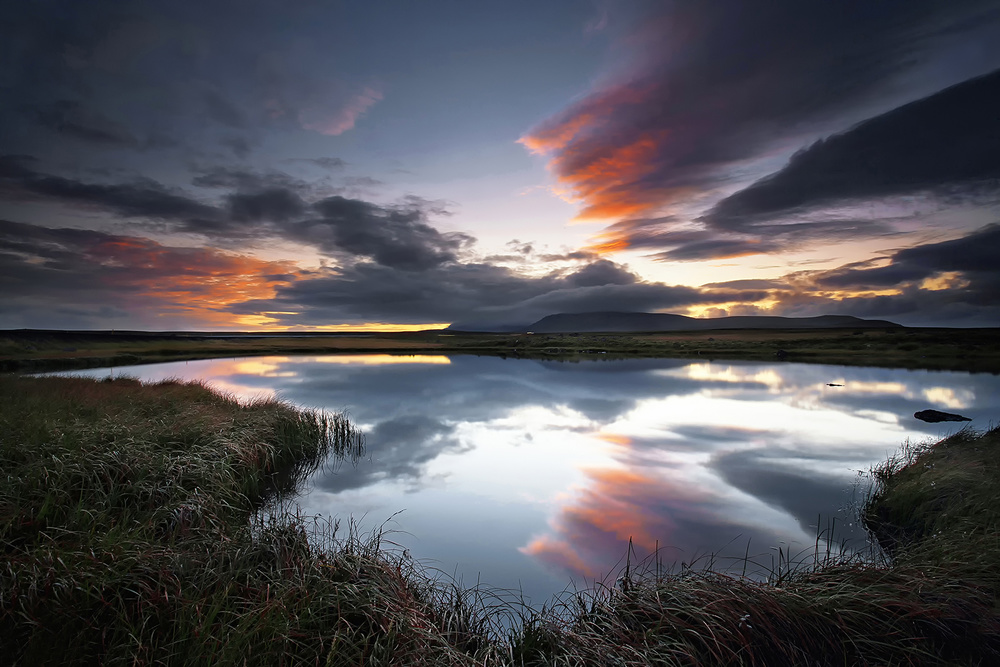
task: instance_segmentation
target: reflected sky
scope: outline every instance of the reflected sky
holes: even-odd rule
[[[277,395],[300,406],[346,412],[366,434],[368,458],[355,466],[331,466],[315,475],[299,502],[305,514],[358,521],[363,531],[384,527],[390,539],[426,565],[463,581],[517,591],[536,607],[556,592],[616,573],[631,541],[638,558],[658,549],[664,563],[689,563],[714,553],[721,563],[749,554],[768,564],[778,548],[795,553],[812,551],[818,532],[837,522],[832,548],[864,544],[852,507],[858,499],[857,476],[909,441],[933,440],[958,430],[959,424],[927,424],[912,417],[915,411],[932,407],[971,416],[973,427],[985,428],[1000,417],[1000,378],[993,375],[780,363],[716,362],[658,359],[574,363],[465,356],[342,355],[271,357],[181,362],[122,368],[118,372],[147,379],[196,378],[245,398]],[[107,368],[72,373],[104,377]]]

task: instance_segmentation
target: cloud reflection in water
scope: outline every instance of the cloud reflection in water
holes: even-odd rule
[[[848,507],[856,475],[895,450],[907,439],[919,441],[952,433],[952,426],[926,424],[911,418],[914,411],[930,407],[961,409],[983,427],[1000,414],[1000,378],[989,375],[812,365],[735,362],[694,363],[665,359],[568,363],[472,357],[353,355],[333,357],[274,357],[165,364],[127,369],[145,378],[198,377],[244,396],[275,393],[298,405],[345,411],[366,433],[370,460],[317,475],[301,502],[304,513],[362,517],[372,528],[400,510],[389,527],[402,531],[392,538],[428,563],[472,581],[513,588],[538,603],[574,580],[602,578],[622,562],[630,539],[640,557],[660,546],[664,562],[688,562],[701,556],[742,557],[747,549],[766,558],[773,546],[796,551],[812,548],[818,530],[836,515],[842,527],[836,538],[861,539]]]

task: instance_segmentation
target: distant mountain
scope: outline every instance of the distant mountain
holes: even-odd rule
[[[769,316],[742,316],[702,319],[673,314],[634,312],[590,312],[586,313],[563,313],[550,315],[526,326],[489,327],[490,331],[530,331],[538,333],[609,332],[690,331],[731,329],[810,329],[833,328],[889,328],[902,326],[895,323],[883,320],[866,320],[851,316],[827,315],[804,318]],[[455,323],[448,329],[457,330],[484,330],[481,328],[465,328]]]

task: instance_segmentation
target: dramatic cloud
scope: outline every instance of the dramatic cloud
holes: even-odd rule
[[[126,218],[151,219],[172,223],[172,230],[201,234],[215,243],[276,238],[313,245],[322,253],[343,258],[365,257],[385,266],[418,271],[457,260],[460,252],[475,241],[470,235],[456,232],[442,233],[428,223],[429,216],[448,214],[440,203],[409,196],[397,205],[381,205],[334,195],[308,204],[302,198],[315,189],[281,172],[259,173],[226,167],[207,169],[193,179],[193,184],[206,189],[236,189],[225,197],[222,207],[204,203],[184,193],[168,189],[149,179],[117,184],[90,183],[31,170],[31,159],[15,156],[0,157],[0,199],[19,201],[49,200],[80,208],[96,207]]]
[[[97,283],[94,300],[67,297],[73,323],[103,314],[119,323],[130,308],[145,325],[153,308],[191,319],[182,304],[128,296],[139,287],[159,296],[173,283],[201,314],[198,321],[290,326],[369,322],[523,324],[555,312],[602,310],[674,311],[689,314],[853,314],[910,321],[987,323],[996,317],[995,276],[988,268],[944,260],[949,246],[936,246],[1000,218],[1000,137],[994,121],[1000,111],[1000,7],[988,0],[804,3],[797,0],[687,0],[583,3],[553,0],[528,23],[513,19],[536,9],[526,0],[505,8],[432,2],[387,13],[367,4],[254,1],[252,11],[234,11],[225,3],[48,0],[0,7],[0,218],[27,224],[24,253],[8,252],[0,279],[15,285],[18,317],[38,289],[37,318],[60,312],[49,281],[71,280],[66,296],[121,267],[137,267],[135,281],[115,273],[121,300]],[[608,226],[586,242],[562,229],[567,209],[555,201],[529,202],[540,187],[535,168],[510,141],[536,123],[520,142],[549,160],[557,193]],[[198,297],[180,260],[187,257],[205,287],[231,285],[229,296]],[[760,267],[745,259],[724,262],[724,278],[707,273],[709,260],[775,255]],[[993,242],[983,230],[961,247],[967,260]],[[669,263],[670,285],[653,279],[649,260]],[[70,259],[73,251],[99,264],[90,278]],[[808,251],[823,244],[823,271],[810,271]],[[609,254],[623,249],[646,255],[628,265]],[[42,252],[66,251],[65,274]],[[122,243],[71,236],[94,229]],[[100,259],[97,247],[117,247],[114,260]],[[232,271],[246,269],[242,288]],[[271,258],[289,258],[278,271]]]
[[[756,307],[740,307],[729,314],[775,314],[789,316],[813,316],[830,313],[836,313],[867,318],[885,318],[905,325],[931,326],[944,322],[961,326],[995,326],[1000,319],[1000,304],[995,296],[1000,292],[1000,268],[994,259],[1000,252],[1000,226],[993,224],[960,238],[944,242],[921,244],[895,251],[880,259],[849,263],[836,269],[823,271],[802,271],[786,275],[780,280],[737,280],[703,285],[702,289],[765,291],[771,306],[766,310]]]
[[[572,285],[578,287],[587,287],[616,284],[621,285],[628,285],[637,282],[637,276],[618,265],[608,260],[599,260],[588,264],[579,270],[568,276],[567,280]]]
[[[473,241],[472,237],[459,233],[443,233],[426,223],[426,209],[419,204],[397,208],[383,207],[367,202],[335,196],[316,203],[313,207],[322,217],[301,223],[293,233],[298,239],[315,243],[318,247],[329,250],[341,250],[353,255],[368,257],[386,267],[414,270],[425,270],[457,259],[457,252]]]
[[[724,213],[752,200],[751,194],[736,196],[707,220],[711,237],[680,243],[663,232],[690,232],[697,214],[720,192],[747,178],[747,170],[787,151],[790,144],[836,127],[835,118],[859,118],[907,100],[890,83],[922,66],[929,54],[948,54],[962,47],[958,35],[974,26],[985,34],[1000,35],[1000,13],[987,2],[963,2],[806,3],[786,0],[779,2],[679,2],[660,6],[626,42],[639,54],[628,78],[617,76],[520,139],[531,151],[548,155],[559,186],[582,203],[581,218],[621,220],[627,225],[606,230],[594,247],[601,251],[648,247],[663,249],[662,260],[691,260],[770,252],[791,247],[800,242],[886,234],[886,225],[855,219],[793,221],[794,225],[758,227],[724,223]],[[863,185],[864,166],[853,190],[833,186],[823,194],[815,187],[800,196],[845,197],[903,191],[932,183],[935,173],[950,171],[952,178],[989,175],[982,162],[997,152],[988,145],[975,153],[983,158],[963,171],[949,156],[962,155],[962,146],[976,141],[973,129],[945,154],[946,165],[935,172],[925,157],[962,130],[968,117],[992,136],[985,143],[995,143],[995,130],[985,126],[996,100],[995,92],[987,108],[963,109],[961,101],[932,103],[914,112],[903,112],[906,128],[888,129],[895,116],[863,132],[864,139],[878,134],[885,149],[902,148],[896,156],[876,159],[870,169],[908,167],[896,175],[881,176]],[[836,143],[838,156],[864,142],[860,137]],[[759,201],[781,183],[761,182]],[[970,95],[987,103],[989,82]],[[909,159],[919,152],[920,182],[914,182],[914,166]],[[817,146],[816,162],[827,164],[830,153]],[[899,146],[907,136],[915,146]],[[820,166],[803,155],[798,160]]]
[[[999,71],[965,82],[862,123],[846,132],[820,141],[794,155],[786,166],[779,171],[720,201],[703,218],[712,228],[728,231],[754,231],[761,223],[770,230],[776,229],[773,219],[824,205],[931,190],[953,195],[963,192],[1000,189],[1000,96],[1000,75]]]
[[[246,299],[270,297],[277,286],[286,285],[296,278],[296,268],[289,263],[273,262],[207,248],[168,247],[145,239],[78,229],[52,229],[0,220],[0,278],[5,296],[0,311],[0,326],[8,328],[38,326],[104,328],[141,325],[160,329],[247,326],[260,322],[254,318],[234,318],[227,308]]]
[[[724,303],[742,298],[763,299],[767,292],[708,290],[640,281],[620,266],[596,263],[567,274],[559,271],[538,277],[527,276],[502,266],[472,263],[444,263],[418,272],[365,262],[313,274],[279,291],[273,300],[248,302],[233,308],[239,314],[270,312],[284,324],[318,325],[333,322],[363,322],[392,320],[399,322],[455,322],[458,328],[476,329],[499,325],[528,324],[554,312],[580,312],[606,310],[684,310],[691,306]]]
[[[1000,225],[994,224],[965,237],[945,242],[922,245],[894,252],[884,266],[854,265],[812,276],[815,285],[820,289],[837,290],[851,289],[856,290],[897,288],[905,298],[896,299],[893,305],[879,304],[884,308],[900,314],[917,312],[926,315],[935,311],[954,312],[963,306],[970,316],[977,311],[980,318],[990,312],[995,316],[1000,309],[997,297],[1000,292],[1000,267],[996,260],[1000,253]]]
[[[0,197],[10,200],[48,200],[86,207],[97,207],[125,217],[134,217],[181,221],[216,221],[219,217],[219,211],[214,207],[202,203],[182,194],[170,191],[159,184],[148,179],[138,179],[134,182],[111,184],[88,183],[73,179],[37,172],[27,166],[31,161],[15,156],[0,156]]]
[[[18,202],[57,202],[75,211],[108,210],[133,227],[198,234],[214,247],[237,248],[280,240],[308,246],[329,260],[328,267],[296,272],[294,277],[277,281],[248,274],[245,288],[233,288],[230,298],[202,299],[188,295],[194,309],[207,308],[203,319],[221,323],[225,311],[237,320],[286,326],[376,322],[422,323],[449,322],[466,329],[528,324],[551,313],[611,310],[701,312],[710,307],[715,314],[775,314],[801,316],[838,313],[923,324],[931,313],[957,323],[987,323],[997,316],[995,298],[1000,286],[992,259],[1000,250],[1000,236],[993,225],[962,239],[901,249],[879,261],[854,262],[831,271],[801,271],[777,280],[732,281],[695,287],[646,281],[626,267],[585,251],[556,254],[538,253],[531,244],[511,242],[512,255],[477,258],[473,236],[438,230],[430,220],[448,212],[441,203],[410,197],[391,205],[337,196],[313,199],[316,187],[281,172],[218,167],[201,170],[192,183],[214,193],[216,203],[209,203],[146,179],[123,183],[92,183],[34,171],[29,157],[0,158],[0,198]],[[652,225],[636,229],[638,242],[653,249],[661,242],[675,247],[658,255],[673,260],[739,255],[779,248],[782,238],[765,241],[750,238],[739,241],[715,238],[706,230],[673,231]],[[224,255],[208,247],[203,258],[192,249],[153,253],[166,281],[166,267],[177,268],[177,282],[188,280],[181,266],[160,261],[168,255],[211,264]],[[132,236],[126,245],[134,249],[122,266],[141,266],[137,247],[152,248],[159,244]],[[12,276],[33,275],[34,264],[22,262],[6,265]],[[835,238],[851,225],[830,223],[829,238]],[[538,275],[538,262],[553,262],[549,272]],[[43,227],[25,226],[37,235]]]
[[[305,203],[293,192],[283,188],[271,188],[249,194],[233,194],[228,197],[230,219],[237,222],[260,222],[264,221],[285,222],[301,215],[305,209]]]

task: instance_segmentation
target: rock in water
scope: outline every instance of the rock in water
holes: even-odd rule
[[[920,420],[931,423],[971,421],[971,419],[957,414],[943,412],[937,410],[929,409],[914,413],[914,417]]]

